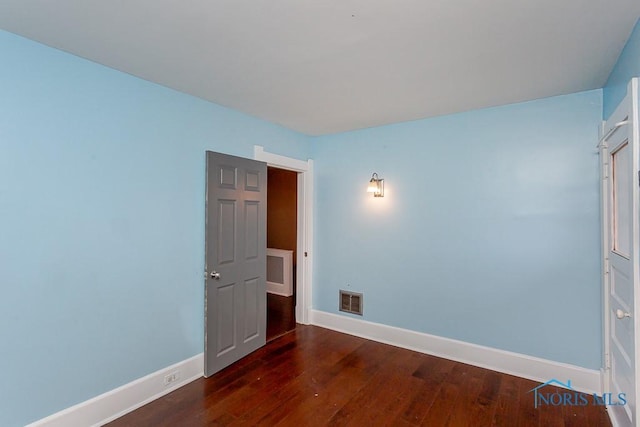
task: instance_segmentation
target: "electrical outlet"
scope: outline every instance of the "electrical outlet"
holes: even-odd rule
[[[179,371],[175,371],[166,375],[164,378],[164,385],[168,385],[178,381],[179,377],[180,379]]]

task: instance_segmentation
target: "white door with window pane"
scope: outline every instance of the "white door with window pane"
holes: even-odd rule
[[[636,315],[636,299],[638,295],[639,269],[640,214],[639,203],[639,159],[637,119],[637,79],[633,79],[629,86],[628,94],[605,125],[605,130],[612,130],[603,144],[604,176],[606,180],[605,192],[607,207],[605,224],[607,245],[605,256],[606,317],[605,322],[608,337],[605,352],[609,390],[612,394],[613,401],[621,404],[608,407],[616,426],[638,426],[636,407],[637,387],[636,371],[638,352],[636,334],[638,330]]]

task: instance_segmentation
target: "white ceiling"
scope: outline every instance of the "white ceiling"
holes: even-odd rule
[[[639,0],[169,0],[0,0],[0,28],[125,72],[224,105],[310,135],[326,134],[599,88],[603,86],[640,13]]]

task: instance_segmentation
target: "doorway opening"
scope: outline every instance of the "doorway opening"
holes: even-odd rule
[[[313,203],[314,197],[313,160],[309,158],[305,161],[267,152],[260,146],[255,145],[254,150],[254,159],[266,163],[270,167],[291,171],[297,174],[297,221],[296,279],[295,316],[296,323],[309,324],[312,310],[311,308],[313,257],[311,250],[313,246]]]
[[[266,337],[267,341],[274,339],[294,329],[296,325],[295,307],[297,294],[296,289],[297,245],[298,239],[297,232],[298,172],[268,166],[267,173],[268,178],[267,183],[267,328]],[[270,281],[280,283],[284,282],[285,286],[277,286],[271,290],[269,285]],[[281,255],[289,260],[282,261],[280,257],[271,256],[272,253]]]

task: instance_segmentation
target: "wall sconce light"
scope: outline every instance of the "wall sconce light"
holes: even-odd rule
[[[384,179],[379,178],[377,173],[373,173],[368,185],[367,192],[373,193],[374,197],[384,197]]]

